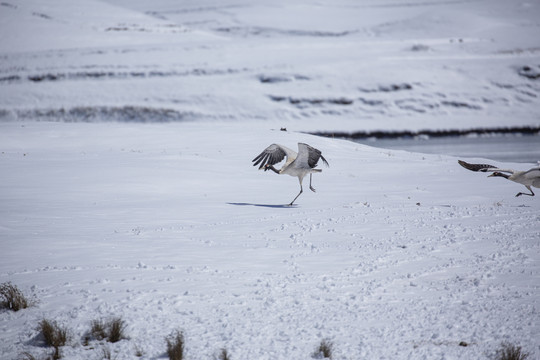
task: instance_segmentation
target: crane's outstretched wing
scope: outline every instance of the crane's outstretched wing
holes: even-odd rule
[[[540,168],[532,168],[524,173],[524,177],[529,180],[532,181],[532,186],[536,187],[540,187]]]
[[[280,162],[287,156],[287,162],[291,162],[297,157],[297,153],[290,149],[284,146],[277,144],[272,144],[265,149],[265,150],[251,161],[254,162],[253,166],[257,166],[260,162],[259,170],[268,165],[272,165],[276,164]]]
[[[461,160],[458,160],[458,163],[463,167],[469,170],[477,172],[480,171],[480,172],[484,172],[501,171],[497,167],[492,165],[486,164],[471,164]]]
[[[516,173],[516,171],[511,169],[502,169],[492,165],[486,164],[471,164],[458,159],[458,163],[465,168],[472,171],[479,172],[477,171],[484,172],[503,172],[507,173],[512,174]]]
[[[309,168],[313,168],[317,166],[319,159],[321,159],[326,166],[330,166],[326,160],[322,155],[321,151],[308,145],[304,143],[298,143],[299,153],[296,161],[299,163],[299,166],[309,166]]]

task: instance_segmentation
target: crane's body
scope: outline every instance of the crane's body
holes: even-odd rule
[[[289,205],[293,205],[294,201],[302,194],[303,190],[302,184],[304,178],[308,173],[310,176],[310,189],[314,192],[316,191],[312,186],[312,174],[321,172],[321,169],[315,169],[320,158],[326,166],[329,166],[327,161],[322,155],[321,151],[303,143],[298,143],[298,153],[282,145],[277,144],[273,144],[269,146],[260,154],[256,158],[252,160],[254,166],[260,165],[259,170],[264,169],[264,171],[271,170],[278,174],[285,174],[299,178],[300,187],[300,191]],[[275,169],[274,165],[282,161],[286,157],[286,163],[279,169]]]
[[[516,197],[523,195],[533,196],[535,195],[531,188],[532,187],[540,188],[540,167],[530,169],[526,171],[518,171],[510,169],[501,169],[489,164],[470,164],[458,159],[458,163],[465,168],[472,171],[481,172],[489,172],[493,173],[487,177],[502,177],[514,182],[524,185],[531,193],[525,193],[519,192]]]

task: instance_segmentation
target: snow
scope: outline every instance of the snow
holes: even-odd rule
[[[515,4],[503,1],[407,3],[377,2],[270,2],[185,2],[182,6],[167,0],[150,3],[140,1],[78,1],[76,10],[67,2],[58,0],[44,4],[37,1],[3,2],[1,16],[2,85],[1,116],[6,119],[33,119],[83,121],[133,119],[132,111],[143,111],[144,119],[187,120],[263,120],[290,127],[301,123],[300,131],[344,131],[389,129],[460,128],[538,126],[538,82],[522,75],[524,66],[534,72],[538,67],[538,44],[535,36],[540,11],[537,2]],[[264,77],[279,77],[293,81],[261,82]],[[387,91],[395,86],[403,90]]]
[[[140,350],[144,359],[166,358],[165,338],[179,328],[185,333],[187,359],[211,359],[224,347],[233,359],[310,359],[323,338],[334,344],[334,359],[475,359],[491,357],[503,341],[522,346],[535,359],[540,358],[539,274],[540,267],[540,204],[537,197],[514,197],[524,186],[460,168],[455,157],[375,148],[343,140],[312,136],[305,131],[403,130],[523,126],[539,127],[539,81],[522,75],[524,66],[540,67],[537,33],[540,10],[539,2],[477,1],[473,2],[277,1],[112,1],[23,1],[5,0],[0,5],[0,283],[10,281],[36,300],[35,306],[18,312],[0,311],[0,359],[16,359],[26,352],[43,359],[50,352],[39,340],[37,325],[43,318],[55,320],[70,329],[71,340],[61,351],[65,359],[101,359],[106,346],[116,359],[133,359]],[[274,141],[294,149],[299,141],[320,149],[331,166],[312,177],[316,193],[306,190],[292,207],[286,206],[299,191],[297,179],[257,170],[250,161]],[[113,344],[84,340],[93,320],[120,316],[126,322],[128,338]],[[536,164],[500,162],[471,156],[467,160],[526,170]]]

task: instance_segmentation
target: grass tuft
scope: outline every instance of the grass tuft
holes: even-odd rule
[[[170,360],[184,360],[185,342],[183,332],[179,331],[175,331],[177,332],[166,338],[167,346],[167,354]]]
[[[104,345],[101,349],[101,358],[107,360],[113,360],[112,353],[109,347],[105,346]]]
[[[27,308],[31,305],[31,301],[27,299],[23,293],[14,285],[10,282],[0,284],[0,308],[4,309],[8,309],[14,311],[18,311]]]
[[[94,339],[99,341],[105,339],[110,342],[114,343],[126,338],[125,331],[126,326],[124,320],[118,316],[107,321],[100,320],[96,320],[92,321],[91,325],[90,336]]]
[[[217,360],[231,360],[231,359],[228,352],[224,347],[223,349],[221,349],[218,356],[217,355]]]
[[[135,349],[135,356],[138,357],[143,357],[145,354],[143,350],[136,345],[134,345]]]
[[[45,344],[54,348],[54,352],[52,356],[54,360],[61,358],[60,347],[65,346],[68,340],[68,330],[64,327],[59,326],[56,322],[44,319],[39,324],[38,329],[41,333],[43,337]]]
[[[91,328],[90,333],[93,338],[97,340],[102,340],[106,338],[107,337],[105,323],[101,320],[93,320],[91,324]]]
[[[501,349],[497,350],[496,355],[496,360],[524,360],[529,357],[529,353],[522,352],[522,348],[519,346],[515,346],[515,345],[503,342],[501,345]]]
[[[117,317],[118,318],[113,318],[108,324],[108,341],[112,343],[114,343],[126,338],[124,332],[126,327],[125,323],[121,318]]]
[[[330,340],[326,339],[323,339],[318,346],[312,356],[313,358],[318,359],[332,359],[333,348],[333,344]]]

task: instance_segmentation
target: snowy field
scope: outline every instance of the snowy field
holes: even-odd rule
[[[63,359],[102,359],[107,348],[115,359],[167,359],[165,338],[178,329],[185,333],[187,360],[214,359],[222,348],[235,360],[310,360],[323,338],[333,343],[333,359],[491,359],[503,341],[520,346],[534,359],[540,359],[540,195],[514,197],[524,186],[461,168],[456,157],[377,148],[348,141],[309,135],[308,131],[459,129],[540,126],[540,1],[211,1],[135,1],[1,0],[0,17],[0,283],[11,282],[37,301],[33,307],[17,312],[0,310],[0,359],[22,359],[25,352],[40,360],[52,352],[43,345],[36,325],[45,318],[69,328],[70,342],[62,348]],[[250,161],[274,141],[295,149],[299,141],[320,149],[331,166],[312,176],[316,194],[306,188],[294,206],[286,206],[299,191],[297,179],[257,170]],[[93,320],[121,317],[126,323],[126,339],[114,344],[85,340]],[[465,160],[527,170],[536,163],[501,162],[489,157],[468,156]]]

